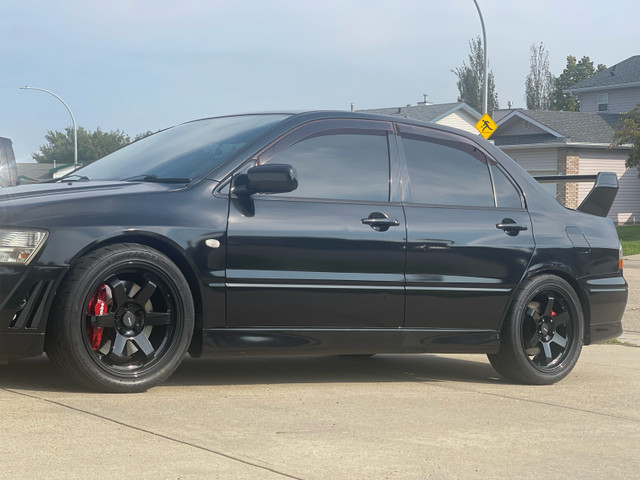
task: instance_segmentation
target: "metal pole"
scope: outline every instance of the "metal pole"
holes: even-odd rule
[[[488,75],[487,71],[488,57],[488,53],[486,33],[485,26],[482,14],[477,0],[473,0],[477,9],[480,19],[482,28],[483,38],[483,51],[484,55],[483,76],[483,86],[482,109],[483,109],[482,113],[486,114],[488,110]]]
[[[54,93],[48,90],[40,88],[26,86],[24,87],[20,87],[20,89],[41,91],[49,94],[53,96],[59,100],[67,109],[71,117],[73,125],[74,131],[74,166],[77,167],[78,165],[78,158],[77,135],[77,127],[75,119],[73,114],[70,108],[64,100],[60,97]],[[56,168],[55,161],[54,159],[54,168]]]

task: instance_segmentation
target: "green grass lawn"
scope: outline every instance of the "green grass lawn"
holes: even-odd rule
[[[622,244],[624,256],[640,254],[640,225],[630,225],[628,226],[620,226],[616,227]]]

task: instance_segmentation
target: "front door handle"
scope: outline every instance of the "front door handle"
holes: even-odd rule
[[[366,218],[362,218],[361,221],[362,224],[368,225],[372,228],[377,231],[386,231],[392,226],[399,226],[400,224],[397,219],[390,219],[386,214],[379,212],[373,212]]]
[[[496,224],[496,228],[501,229],[507,234],[511,236],[516,236],[521,231],[529,229],[526,225],[517,224],[514,219],[508,218],[504,218],[500,223]]]

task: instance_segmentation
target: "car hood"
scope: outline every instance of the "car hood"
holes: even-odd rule
[[[18,186],[0,189],[0,226],[14,226],[50,228],[57,225],[81,224],[85,225],[97,225],[104,221],[117,223],[124,213],[146,212],[151,211],[150,205],[159,205],[167,193],[176,192],[185,189],[185,185],[165,184],[131,181],[84,181],[80,182],[48,183]],[[131,223],[143,223],[145,218],[137,218]],[[103,218],[108,214],[115,215],[107,221]],[[133,204],[140,208],[132,208]]]
[[[98,195],[102,193],[107,194],[115,193],[114,190],[154,190],[170,188],[175,189],[177,185],[167,185],[135,182],[113,181],[75,181],[71,182],[64,182],[33,184],[22,185],[4,188],[0,188],[0,202],[11,200],[20,200],[35,199],[39,197],[80,196],[83,194],[93,194]]]
[[[131,183],[127,182],[101,181],[85,181],[83,182],[76,181],[72,182],[62,182],[50,183],[30,184],[4,188],[0,189],[0,201],[4,200],[43,196],[77,193],[95,190],[118,188],[122,188]]]

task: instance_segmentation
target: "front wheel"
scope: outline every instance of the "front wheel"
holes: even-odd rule
[[[503,328],[500,349],[497,354],[488,355],[491,364],[506,379],[517,383],[532,384],[552,384],[564,378],[574,367],[580,354],[583,343],[584,320],[580,301],[570,284],[561,278],[551,275],[541,275],[525,281],[513,302]]]
[[[188,283],[176,265],[160,252],[140,244],[120,244],[102,248],[84,257],[72,267],[56,296],[56,305],[47,328],[46,343],[47,355],[62,372],[91,389],[110,392],[139,392],[164,381],[179,365],[189,346],[194,326],[194,307]]]

